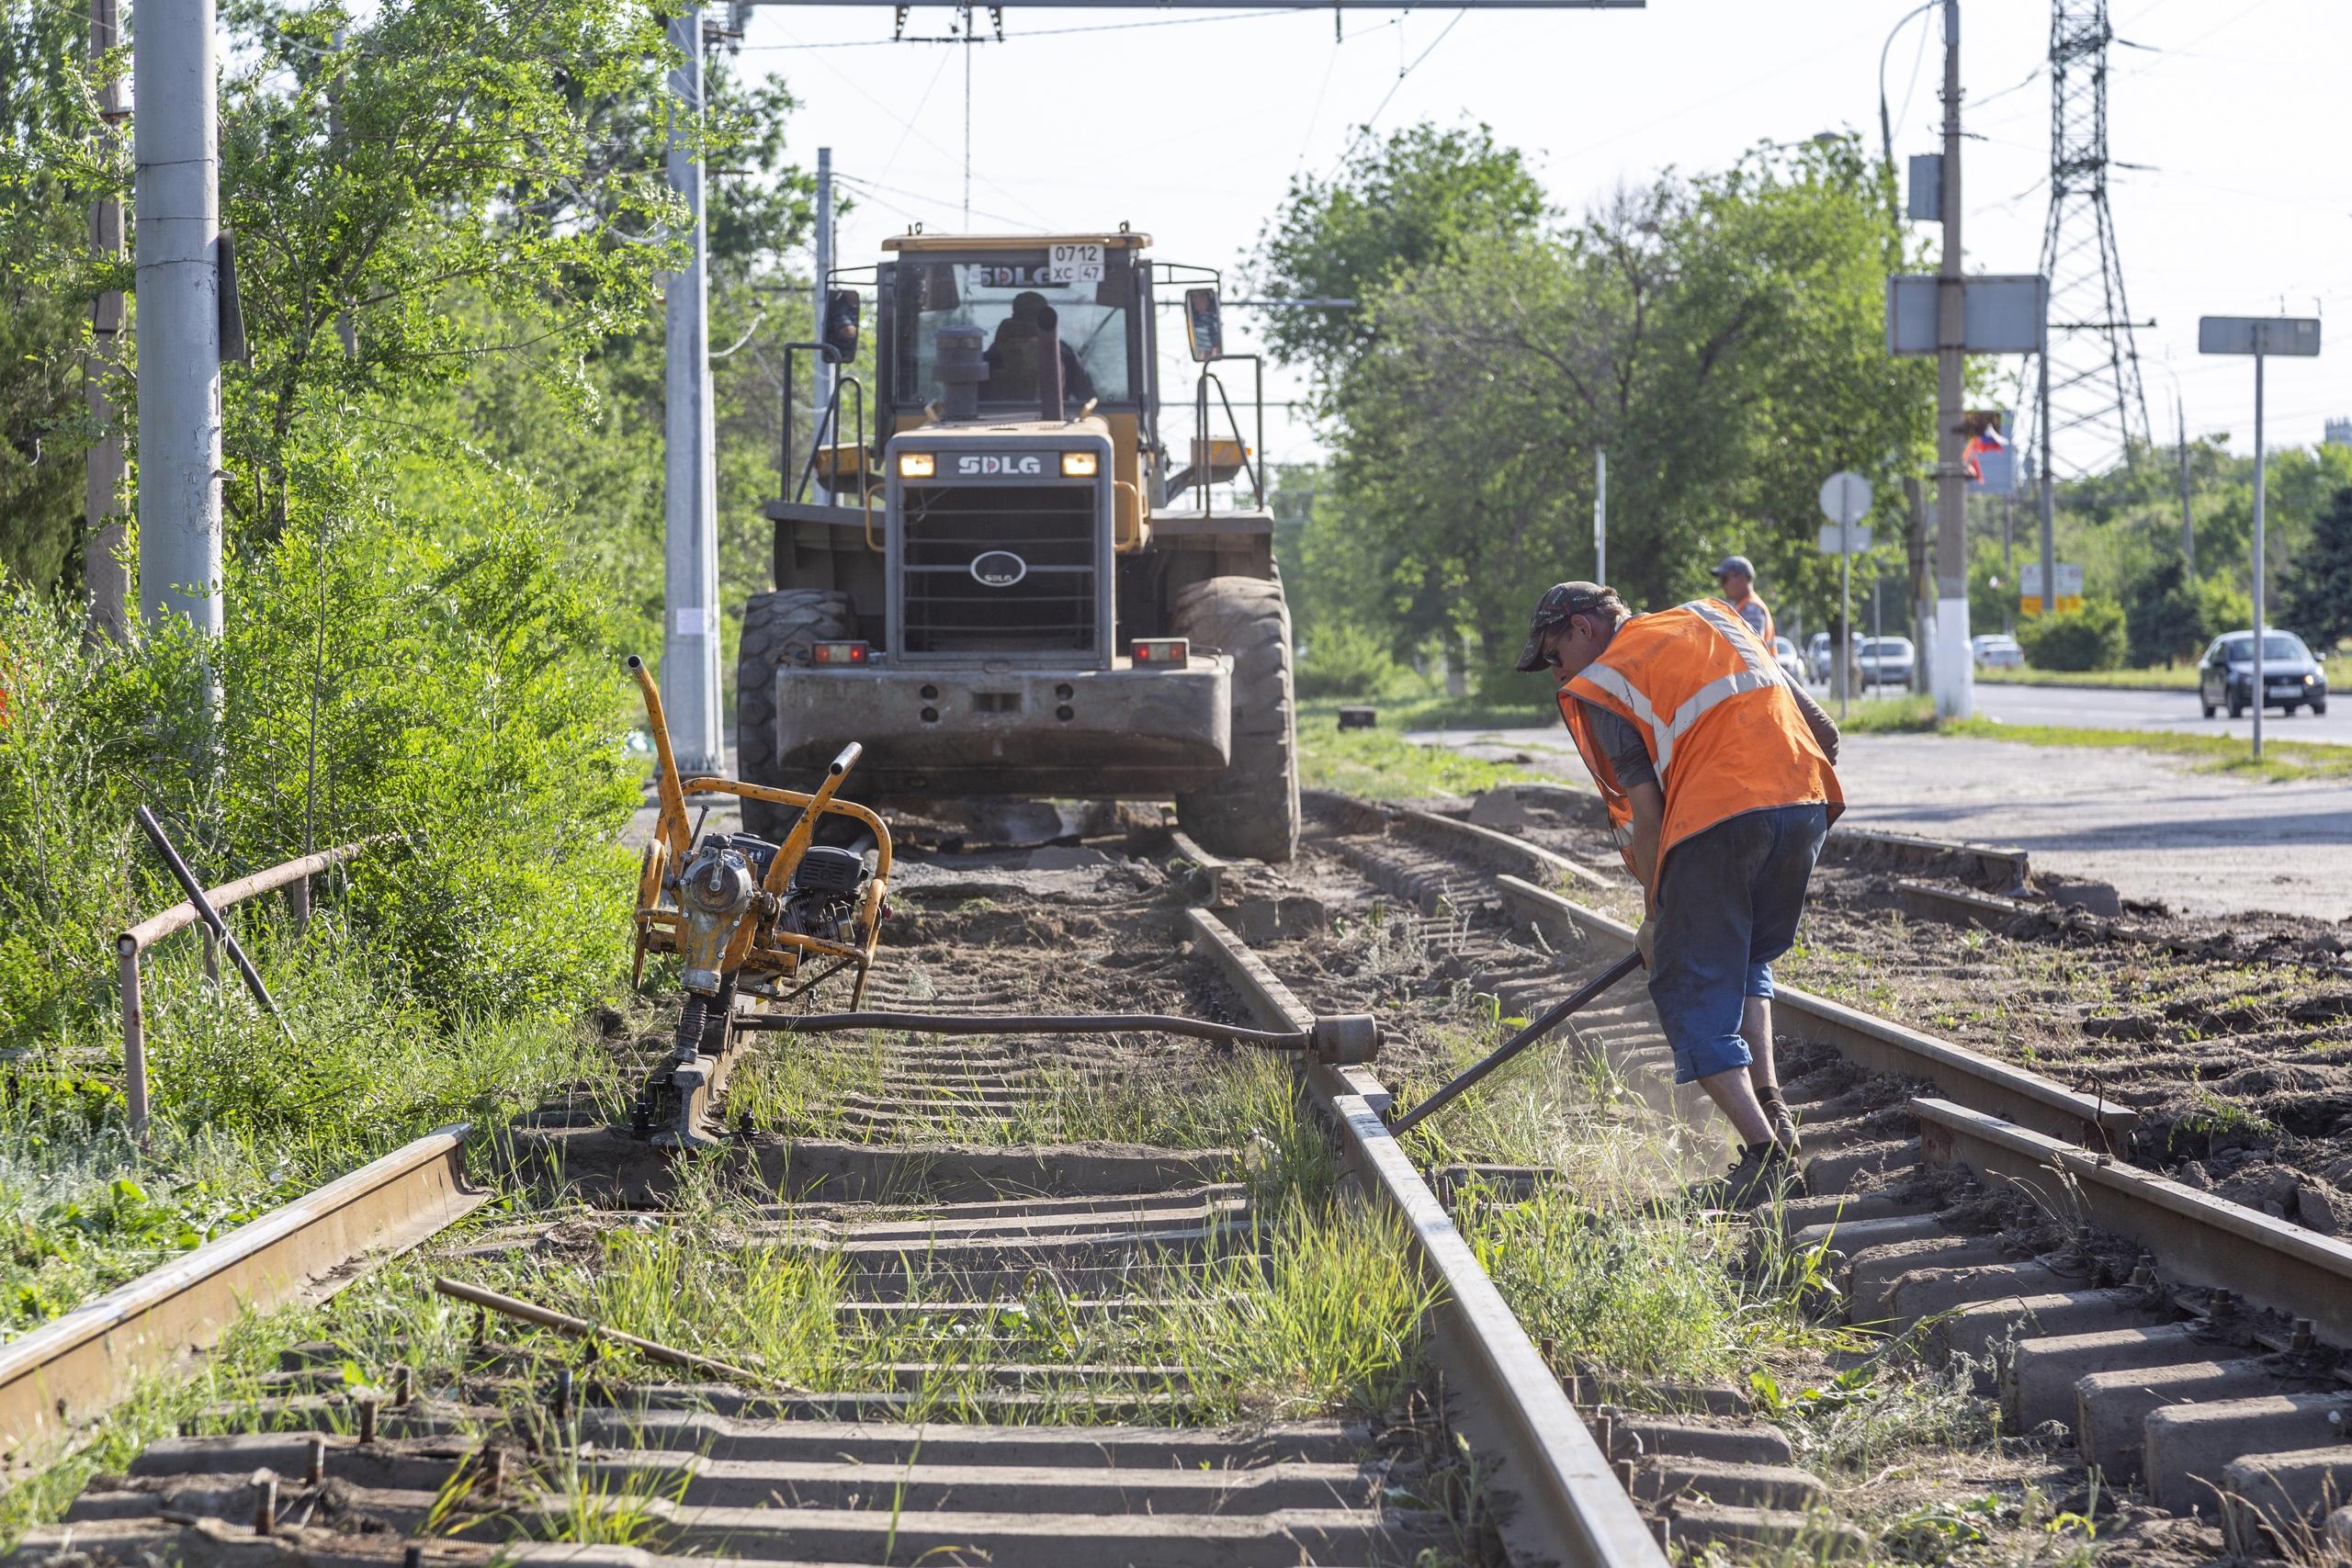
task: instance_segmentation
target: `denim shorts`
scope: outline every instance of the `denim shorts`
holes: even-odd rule
[[[1753,1056],[1739,1032],[1745,999],[1774,995],[1770,964],[1792,946],[1827,824],[1825,806],[1813,804],[1763,809],[1735,816],[1672,846],[1660,876],[1653,934],[1656,963],[1647,985],[1676,1063],[1676,1081],[1683,1084],[1749,1065]]]

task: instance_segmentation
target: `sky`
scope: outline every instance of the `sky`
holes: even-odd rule
[[[890,7],[791,2],[753,11],[738,62],[746,74],[780,73],[800,101],[789,135],[805,165],[824,144],[856,209],[838,226],[841,265],[878,260],[880,240],[919,220],[933,233],[966,231],[967,65],[969,69],[969,232],[1073,231],[1130,224],[1154,236],[1154,256],[1227,267],[1229,280],[1297,175],[1329,177],[1368,121],[1376,136],[1419,121],[1484,124],[1526,154],[1558,207],[1577,213],[1623,184],[1724,167],[1758,144],[1854,130],[1876,149],[1881,49],[1917,0],[1652,0],[1645,9],[1346,11],[1339,41],[1331,10],[1260,13],[1004,6],[1005,43],[893,42]],[[2352,60],[2352,0],[2112,0],[2109,115],[2112,209],[2132,319],[2151,415],[2159,439],[2171,439],[2177,394],[2191,435],[2228,432],[2233,449],[2252,449],[2252,362],[2197,354],[2199,314],[2322,316],[2325,341],[2320,359],[2270,361],[2267,426],[2273,446],[2318,442],[2325,416],[2352,416],[2352,140],[2343,120],[2344,63]],[[1964,250],[1971,272],[2035,272],[2047,206],[2049,0],[1967,0],[1962,9]],[[1884,58],[1896,164],[1939,145],[1940,6],[1902,26]],[[1276,462],[1313,456],[1312,430],[1275,411],[1267,443]],[[910,39],[948,34],[953,8],[917,5],[904,26]],[[1226,325],[1229,348],[1253,347],[1257,322],[1236,311]],[[1269,397],[1297,397],[1297,379],[1276,374]],[[1170,365],[1166,389],[1189,389],[1189,369]]]

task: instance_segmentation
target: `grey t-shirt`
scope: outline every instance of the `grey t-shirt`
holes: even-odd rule
[[[1629,792],[1639,784],[1656,783],[1656,771],[1645,739],[1638,726],[1592,701],[1579,698],[1596,745],[1609,760],[1621,789]],[[1840,736],[1834,721],[1801,686],[1783,679],[1783,685],[1791,694],[1823,754],[1834,764],[1838,759]]]

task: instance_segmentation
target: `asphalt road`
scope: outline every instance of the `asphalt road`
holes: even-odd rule
[[[1979,714],[2006,723],[2153,730],[2162,732],[2251,737],[2252,717],[2233,721],[2223,713],[2207,721],[2195,692],[2164,693],[1979,683],[1974,687]],[[2352,694],[2320,716],[2304,708],[2290,718],[2276,709],[2265,710],[2264,738],[2352,744]]]
[[[1838,767],[1852,825],[2026,848],[2037,867],[2110,883],[2127,898],[2159,901],[2184,914],[2217,915],[2260,910],[2338,921],[2352,919],[2352,786],[2337,781],[2265,783],[2195,772],[2153,753],[1922,735],[1847,736]],[[1411,732],[1407,739],[1446,745],[1491,759],[1518,759],[1580,784],[1586,775],[1562,727],[1555,725],[1526,728]],[[2067,693],[2076,697],[2129,694]]]

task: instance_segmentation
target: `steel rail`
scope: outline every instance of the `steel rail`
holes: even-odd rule
[[[2138,1168],[2103,1159],[1969,1108],[1936,1098],[1910,1102],[1921,1123],[1923,1158],[1931,1167],[1964,1166],[1989,1182],[2018,1187],[2051,1212],[2129,1239],[2157,1257],[2167,1272],[2183,1283],[2232,1292],[2255,1304],[2312,1321],[2320,1334],[2340,1345],[2352,1344],[2352,1245]]]
[[[1667,1557],[1565,1391],[1438,1200],[1382,1119],[1391,1098],[1367,1070],[1309,1063],[1305,1078],[1311,1096],[1337,1129],[1350,1170],[1406,1227],[1420,1265],[1442,1292],[1433,1314],[1435,1357],[1454,1395],[1452,1416],[1477,1448],[1500,1460],[1494,1484],[1515,1506],[1498,1509],[1505,1543],[1517,1562],[1566,1561],[1582,1568],[1664,1568]],[[1306,1029],[1313,1016],[1215,914],[1190,908],[1185,916],[1197,952],[1206,955],[1264,1021],[1283,1029]]]
[[[0,1348],[0,1463],[13,1468],[40,1461],[126,1395],[141,1378],[168,1371],[189,1352],[209,1348],[239,1313],[326,1299],[358,1279],[368,1264],[409,1249],[487,1201],[491,1194],[464,1183],[462,1149],[469,1127],[460,1123],[429,1134],[78,1308]]]
[[[2012,1122],[2091,1148],[2110,1151],[2135,1126],[2138,1113],[1951,1043],[1790,986],[1775,986],[1775,1026],[1798,1038],[1828,1045],[1865,1070],[1922,1080]],[[1616,956],[1633,949],[1634,930],[1609,917],[1506,874],[1494,879],[1507,908],[1515,918],[1555,937],[1591,942]]]

